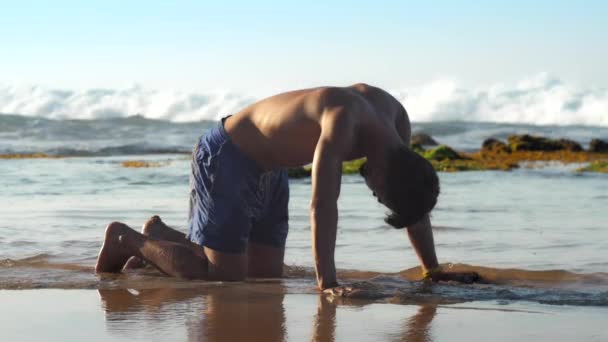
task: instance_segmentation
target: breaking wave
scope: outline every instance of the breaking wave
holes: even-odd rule
[[[583,88],[566,83],[556,77],[546,74],[541,74],[513,84],[496,84],[485,88],[469,89],[459,86],[457,82],[450,80],[438,80],[422,86],[400,89],[390,89],[394,96],[405,105],[413,121],[421,122],[438,121],[473,121],[543,125],[573,125],[608,126],[608,89],[598,88]],[[226,92],[192,93],[176,91],[147,89],[140,86],[116,89],[63,90],[37,86],[22,86],[0,85],[0,113],[34,116],[52,119],[99,119],[118,118],[140,115],[149,119],[159,119],[177,122],[186,122],[217,119],[240,109],[264,96]]]

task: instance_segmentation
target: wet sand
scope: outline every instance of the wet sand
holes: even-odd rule
[[[3,341],[118,341],[122,340],[165,341],[460,341],[608,341],[608,330],[605,326],[608,308],[548,305],[526,302],[483,301],[454,304],[439,304],[432,302],[417,305],[381,303],[369,301],[326,297],[315,294],[282,293],[280,283],[257,284],[243,283],[229,286],[220,285],[201,288],[106,289],[92,290],[0,290],[0,326]]]

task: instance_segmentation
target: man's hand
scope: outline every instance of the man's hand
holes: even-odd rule
[[[445,281],[453,281],[466,284],[469,284],[480,281],[480,277],[478,273],[474,272],[446,272],[440,271],[442,272],[437,272],[433,274],[426,278],[434,282]]]
[[[329,295],[337,297],[350,297],[351,294],[356,293],[357,289],[356,289],[351,285],[339,285],[337,283],[335,287],[328,288],[323,290],[323,293]]]

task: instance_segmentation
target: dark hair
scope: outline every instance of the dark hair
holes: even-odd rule
[[[404,146],[387,151],[387,160],[385,204],[391,211],[384,221],[395,228],[400,229],[416,223],[435,207],[440,190],[438,176],[431,163],[417,153]]]

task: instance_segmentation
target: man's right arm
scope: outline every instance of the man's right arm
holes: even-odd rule
[[[326,112],[321,119],[321,133],[314,154],[312,169],[312,196],[310,210],[310,216],[312,239],[312,246],[318,285],[321,290],[337,286],[336,271],[334,254],[337,231],[338,214],[337,203],[340,191],[342,164],[343,157],[348,153],[352,145],[353,133],[352,118],[342,107],[335,110]]]

